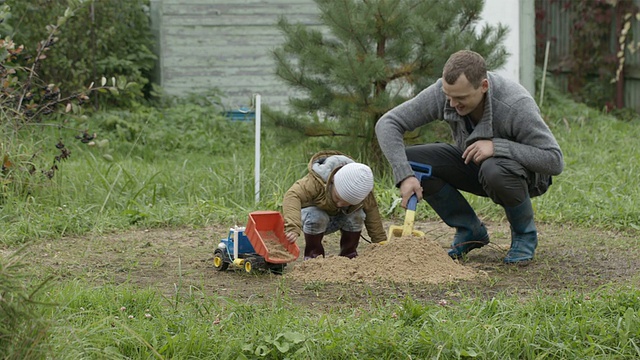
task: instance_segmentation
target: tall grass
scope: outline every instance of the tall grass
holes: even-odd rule
[[[635,116],[627,116],[622,120],[598,110],[573,101],[550,79],[547,89],[545,104],[541,111],[543,116],[554,132],[563,150],[565,157],[565,171],[555,181],[548,194],[539,198],[536,202],[538,216],[545,221],[577,224],[601,228],[636,231],[640,230],[640,188],[638,184],[639,179],[636,175],[638,168],[637,159],[640,154],[640,147],[636,140],[640,135],[640,116],[630,109],[624,109]]]
[[[59,170],[51,182],[36,174],[25,199],[17,192],[5,194],[1,215],[8,226],[3,227],[3,242],[18,243],[30,239],[138,226],[152,227],[157,226],[205,225],[212,221],[240,221],[249,212],[259,208],[277,208],[284,193],[293,182],[304,174],[308,158],[312,152],[308,145],[294,139],[286,140],[278,129],[269,129],[263,136],[260,194],[260,202],[255,204],[254,171],[254,124],[247,122],[232,122],[216,113],[214,108],[203,109],[188,105],[170,112],[148,109],[132,112],[119,112],[100,114],[86,124],[75,124],[79,127],[91,125],[98,130],[98,146],[88,147],[83,143],[68,144],[72,154],[71,159],[59,165]],[[31,139],[35,132],[22,135]]]
[[[80,130],[64,130],[90,128],[98,134],[95,147],[76,142],[66,144],[73,156],[62,164],[51,182],[38,174],[19,179],[25,188],[12,192],[5,184],[0,215],[4,224],[1,235],[5,244],[23,243],[27,240],[131,227],[202,226],[214,222],[242,223],[249,212],[258,209],[279,210],[282,197],[290,185],[306,173],[309,158],[316,151],[333,148],[331,138],[302,138],[298,133],[275,126],[273,121],[264,120],[261,137],[260,201],[256,203],[254,164],[254,127],[252,122],[233,122],[221,116],[216,108],[183,104],[168,109],[145,108],[100,113],[90,119],[78,120],[64,128],[46,127],[23,133],[12,140],[28,149],[46,152],[40,145],[46,137],[71,137]],[[547,222],[583,224],[596,227],[629,230],[640,230],[640,191],[637,161],[640,151],[637,140],[640,136],[639,120],[621,121],[579,104],[567,102],[544,108],[543,115],[556,136],[565,154],[566,170],[556,178],[548,193],[533,200],[538,220]],[[376,179],[376,190],[382,213],[392,217],[402,214],[391,174],[386,173]],[[500,207],[485,198],[467,195],[479,215],[485,219],[504,220],[504,214]],[[418,208],[418,220],[436,216],[424,202]],[[432,133],[447,134],[436,128]]]
[[[0,359],[32,359],[45,358],[48,351],[47,344],[47,330],[50,325],[47,320],[39,316],[39,307],[43,304],[38,303],[38,296],[46,284],[46,281],[39,284],[32,283],[28,273],[25,269],[26,265],[22,257],[22,250],[9,254],[0,253]]]

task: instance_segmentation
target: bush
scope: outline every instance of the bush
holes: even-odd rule
[[[32,186],[36,185],[43,179],[51,179],[57,170],[59,163],[67,159],[71,153],[62,140],[72,131],[80,142],[87,144],[97,136],[87,130],[69,129],[64,125],[73,117],[79,117],[83,114],[81,106],[89,100],[89,94],[100,91],[118,95],[120,91],[130,87],[126,81],[121,81],[116,85],[116,79],[112,78],[111,83],[104,77],[99,85],[92,83],[87,87],[82,87],[78,91],[67,93],[58,85],[45,81],[38,72],[48,57],[51,49],[59,40],[60,27],[75,13],[69,7],[63,16],[57,19],[56,25],[48,25],[44,40],[38,41],[31,51],[27,51],[28,47],[15,43],[10,36],[0,40],[0,127],[5,135],[0,149],[2,156],[2,165],[0,173],[0,201],[4,201],[9,193],[25,196],[29,194]],[[11,16],[8,5],[1,5],[0,10],[0,24]],[[58,130],[53,138],[45,128],[54,128]],[[0,29],[6,31],[6,27]]]
[[[13,16],[9,21],[13,27],[12,36],[17,43],[32,44],[47,36],[47,25],[58,16],[63,16],[69,7],[73,9],[74,16],[68,18],[64,28],[60,30],[60,38],[50,50],[51,59],[39,67],[39,74],[66,89],[78,89],[98,80],[104,76],[114,76],[129,84],[127,96],[114,96],[108,93],[94,98],[94,105],[107,106],[128,106],[135,102],[142,101],[151,91],[150,77],[155,66],[156,57],[153,53],[154,42],[150,27],[148,0],[91,0],[87,1],[71,0],[8,0]],[[29,55],[34,56],[37,49],[25,49]]]

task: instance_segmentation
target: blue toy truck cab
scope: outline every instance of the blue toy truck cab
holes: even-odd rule
[[[222,239],[218,247],[226,250],[230,257],[232,256],[234,247],[235,234],[237,231],[238,245],[238,254],[256,253],[251,243],[245,234],[245,227],[238,227],[236,228],[231,228],[227,238]]]

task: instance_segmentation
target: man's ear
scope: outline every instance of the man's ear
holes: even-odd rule
[[[486,78],[482,80],[481,85],[482,92],[485,93],[488,91],[489,87],[489,82],[487,78]]]

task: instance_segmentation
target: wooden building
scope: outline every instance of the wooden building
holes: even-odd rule
[[[279,107],[286,106],[288,98],[294,92],[274,76],[275,66],[270,52],[283,42],[283,36],[275,25],[281,14],[293,22],[299,22],[312,26],[319,26],[316,4],[310,0],[151,0],[152,27],[158,40],[158,47],[156,51],[159,56],[157,79],[169,95],[184,95],[188,93],[201,93],[217,88],[224,94],[223,104],[226,108],[233,109],[250,105],[255,94],[261,94],[263,104]]]
[[[181,96],[190,93],[203,93],[218,88],[224,96],[222,102],[226,109],[235,109],[250,105],[255,94],[260,94],[264,105],[282,109],[287,107],[289,97],[297,94],[274,75],[275,65],[270,52],[285,40],[276,25],[278,18],[284,15],[291,23],[301,23],[322,28],[317,16],[318,10],[314,0],[151,0],[151,23],[157,40],[158,67],[155,81],[161,85],[168,94]],[[503,73],[513,77],[533,92],[534,55],[533,18],[533,0],[510,1],[506,3],[502,0],[486,0],[483,17],[489,25],[501,22],[511,29],[506,45],[511,56]],[[522,30],[523,26],[532,28]]]

